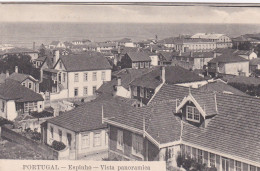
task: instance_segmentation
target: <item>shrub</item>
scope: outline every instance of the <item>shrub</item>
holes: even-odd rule
[[[60,151],[64,149],[65,149],[66,145],[62,142],[54,140],[52,143],[52,148],[53,148],[58,151]]]
[[[50,117],[53,116],[53,112],[47,111],[45,110],[41,112],[33,112],[32,111],[31,116],[38,118]]]
[[[31,139],[35,140],[36,141],[40,141],[41,139],[41,133],[37,132],[38,131],[34,131],[32,134]]]

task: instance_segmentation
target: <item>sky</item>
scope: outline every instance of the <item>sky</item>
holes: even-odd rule
[[[171,6],[125,5],[64,5],[58,4],[54,5],[26,4],[0,4],[0,22],[99,22],[97,23],[107,22],[142,23],[231,23],[260,24],[260,7],[230,7],[196,6]]]

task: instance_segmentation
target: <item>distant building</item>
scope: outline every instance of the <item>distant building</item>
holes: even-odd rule
[[[257,54],[253,51],[255,50],[246,50],[230,49],[231,48],[227,49],[218,49],[220,48],[216,49],[213,51],[217,54],[215,55],[218,56],[225,54],[223,55],[227,54],[225,55],[230,54],[234,54],[242,57],[248,60],[251,60],[257,58]]]
[[[66,48],[66,46],[63,42],[59,41],[52,41],[49,45],[50,50],[51,49],[58,48]]]
[[[133,68],[137,69],[144,68],[150,68],[151,64],[151,59],[148,54],[149,53],[143,52],[129,52],[127,53],[122,57],[121,62],[121,67],[124,68]]]
[[[208,71],[209,73],[218,74],[218,73],[225,74],[236,75],[245,76],[249,76],[249,60],[234,54],[226,54],[217,57],[213,59],[208,62]]]
[[[7,49],[3,51],[0,51],[0,56],[4,57],[3,58],[7,56],[8,55],[27,55],[31,57],[31,61],[33,62],[34,60],[38,58],[39,53],[38,51],[26,48],[12,47],[14,48]]]
[[[118,46],[131,47],[135,47],[135,45],[130,38],[124,38],[122,39],[114,41],[118,43]]]
[[[87,39],[82,39],[84,40],[73,40],[71,43],[74,45],[83,45],[91,42],[91,41]]]
[[[231,48],[233,44],[232,45],[232,41],[231,38],[223,34],[207,33],[198,33],[190,37],[193,39],[201,39],[210,40],[216,42],[216,48]]]
[[[184,52],[193,51],[211,51],[217,48],[217,43],[215,41],[206,39],[179,39],[175,41],[175,50],[178,51]]]

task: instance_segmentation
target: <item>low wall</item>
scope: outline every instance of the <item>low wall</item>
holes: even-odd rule
[[[31,149],[36,152],[41,154],[45,159],[51,160],[55,160],[59,159],[59,152],[55,150],[50,147],[35,141],[23,136],[22,135],[11,130],[3,126],[2,128],[1,126],[1,137],[2,137],[17,143],[23,145],[28,148]]]

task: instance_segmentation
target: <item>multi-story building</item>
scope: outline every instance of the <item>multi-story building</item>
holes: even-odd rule
[[[106,58],[102,56],[91,54],[85,53],[87,54],[61,56],[58,60],[53,69],[57,71],[57,75],[58,91],[65,89],[69,90],[68,91],[67,96],[63,98],[83,97],[95,95],[95,91],[106,81],[111,81],[111,66]]]
[[[231,48],[233,44],[232,45],[232,41],[231,38],[223,34],[207,33],[198,33],[190,37],[193,39],[203,39],[210,40],[216,42],[216,47],[219,48]]]
[[[215,41],[206,39],[179,39],[175,41],[175,50],[178,51],[182,52],[195,51],[211,51],[217,48],[217,43]]]
[[[109,158],[112,160],[126,160],[165,161],[172,166],[177,167],[176,159],[178,155],[189,156],[194,159],[199,163],[204,164],[208,167],[212,167],[220,171],[235,170],[256,171],[260,171],[260,165],[259,161],[260,153],[258,146],[260,133],[258,123],[260,121],[258,116],[260,103],[259,99],[246,96],[240,96],[222,93],[202,92],[179,86],[171,85],[164,85],[154,98],[149,106],[135,109],[112,118],[103,118],[107,122],[109,127]],[[248,126],[252,120],[255,124]]]

